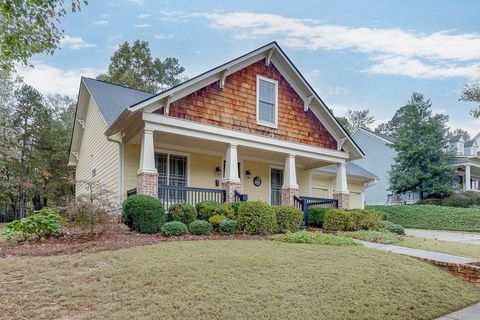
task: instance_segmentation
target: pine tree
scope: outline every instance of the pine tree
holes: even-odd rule
[[[419,192],[421,200],[428,194],[446,195],[452,192],[453,167],[451,165],[452,154],[447,151],[447,137],[448,129],[446,125],[449,116],[438,114],[432,115],[431,108],[431,102],[419,93],[413,93],[411,98],[398,114],[398,125],[394,133],[396,140],[392,147],[398,152],[390,173],[390,188],[396,195],[411,191]]]

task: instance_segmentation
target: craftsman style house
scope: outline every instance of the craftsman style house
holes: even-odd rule
[[[455,186],[457,190],[470,191],[475,191],[480,192],[480,132],[474,138],[466,141],[462,135],[458,135],[451,138],[449,142],[450,147],[454,152],[455,154],[453,162],[456,170]]]
[[[277,44],[273,42],[162,92],[155,94],[140,91],[88,78],[81,79],[75,122],[70,150],[69,164],[76,166],[76,197],[88,192],[83,181],[97,181],[112,193],[113,201],[120,204],[127,194],[135,192],[159,197],[166,206],[179,201],[193,203],[206,199],[231,202],[246,199],[252,200],[259,199],[274,204],[294,205],[298,200],[320,201],[344,208],[364,206],[363,194],[366,185],[377,177],[349,161],[363,158],[363,153],[338,122],[327,107]]]

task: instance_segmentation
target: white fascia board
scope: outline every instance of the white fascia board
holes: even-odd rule
[[[202,124],[195,122],[169,117],[162,115],[147,113],[143,113],[143,119],[145,122],[145,129],[154,130],[161,132],[165,132],[225,143],[231,143],[249,147],[287,154],[294,154],[298,156],[310,158],[337,163],[343,163],[349,158],[349,154],[345,152],[324,148],[294,143],[286,141],[224,128]]]
[[[355,133],[351,136],[353,137],[356,133],[360,131],[366,134],[371,137],[375,138],[384,142],[387,144],[391,145],[393,144],[392,142],[385,139],[375,134],[361,128],[360,128],[355,131]]]

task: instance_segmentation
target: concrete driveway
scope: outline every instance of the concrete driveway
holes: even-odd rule
[[[460,232],[442,231],[432,230],[410,229],[405,229],[405,233],[409,236],[426,238],[435,239],[454,242],[480,245],[480,233],[470,233]]]

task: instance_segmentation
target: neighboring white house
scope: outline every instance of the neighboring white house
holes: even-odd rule
[[[480,132],[472,140],[465,141],[462,135],[452,137],[450,140],[450,147],[455,153],[454,164],[456,168],[456,174],[455,185],[458,190],[467,191],[473,190],[474,191],[480,191]]]
[[[376,183],[365,190],[365,204],[381,204],[395,202],[413,202],[419,199],[418,193],[414,192],[399,196],[394,196],[389,190],[389,172],[396,156],[396,151],[390,146],[395,142],[395,138],[366,129],[361,128],[355,131],[352,136],[357,145],[362,149],[365,154],[364,158],[352,161],[377,176]],[[461,135],[452,137],[449,142],[449,146],[456,154],[453,160],[453,164],[456,168],[456,176],[453,183],[457,191],[480,191],[480,132],[472,140],[465,141]]]

